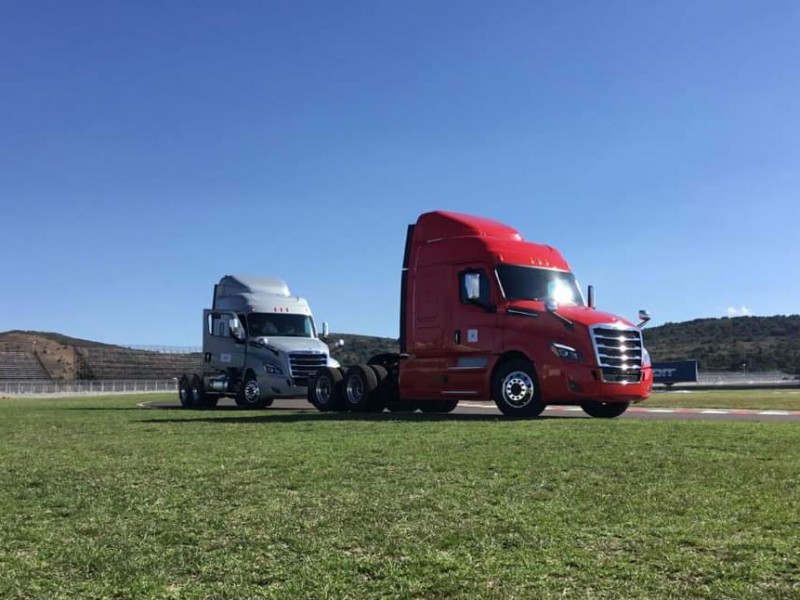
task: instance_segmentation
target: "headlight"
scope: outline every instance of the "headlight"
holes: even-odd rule
[[[653,366],[652,365],[651,358],[649,352],[645,349],[643,347],[642,352],[642,367],[644,368]]]
[[[282,375],[284,371],[278,367],[269,363],[264,363],[263,368],[266,373],[276,375]]]
[[[551,343],[551,349],[552,353],[562,359],[578,361],[582,358],[579,352],[575,349],[571,347],[561,344],[555,343]]]
[[[340,363],[337,360],[330,356],[328,356],[327,359],[327,366],[330,367],[336,368],[340,367]]]

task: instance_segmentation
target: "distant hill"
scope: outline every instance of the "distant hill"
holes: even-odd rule
[[[800,315],[787,316],[699,319],[644,329],[645,344],[656,361],[664,361],[694,359],[699,361],[701,371],[739,371],[745,363],[748,371],[766,371],[779,370],[800,375]],[[10,348],[16,347],[29,351],[35,346],[38,357],[54,379],[69,379],[81,375],[80,354],[74,348],[115,351],[121,347],[49,332],[11,331],[0,333],[0,344]],[[344,339],[344,346],[332,349],[332,355],[345,366],[366,362],[374,354],[399,351],[398,339],[335,333],[330,336],[331,340]],[[152,360],[153,352],[125,349],[145,356]]]
[[[80,378],[83,370],[79,354],[74,349],[79,347],[83,348],[112,347],[106,344],[74,338],[57,333],[15,330],[0,333],[0,350],[22,351],[34,355],[51,379],[58,380],[71,380]]]
[[[800,315],[785,316],[700,319],[678,323],[668,323],[658,327],[644,329],[644,341],[654,360],[663,361],[697,359],[701,370],[741,370],[744,363],[749,371],[763,371],[780,370],[790,373],[800,374]]]
[[[139,378],[147,375],[146,364],[154,376],[169,365],[175,364],[175,358],[168,353],[156,353],[147,349],[126,347],[66,336],[60,333],[15,330],[0,333],[0,349],[17,350],[35,354],[52,379],[59,380],[93,378],[98,376],[97,367],[120,378]],[[388,352],[397,352],[399,348],[397,340],[390,338],[335,333],[330,336],[330,341],[341,339],[345,342],[344,346],[332,349],[332,355],[343,365],[347,366],[366,362],[372,355]],[[108,364],[92,365],[91,360],[117,363],[122,356],[129,365],[128,374],[119,372],[119,367],[110,372]]]
[[[0,342],[9,343],[19,342],[22,343],[30,343],[45,340],[59,344],[63,346],[100,348],[104,347],[113,348],[120,347],[114,345],[78,338],[67,336],[59,333],[21,330],[10,330],[12,331],[0,332]]]

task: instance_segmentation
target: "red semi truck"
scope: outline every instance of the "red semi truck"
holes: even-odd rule
[[[516,229],[489,219],[437,210],[420,216],[417,223],[408,226],[401,282],[400,353],[374,356],[365,364],[344,369],[332,367],[319,369],[308,383],[308,400],[320,410],[380,411],[385,408],[394,411],[450,412],[463,400],[493,400],[504,415],[515,417],[537,417],[547,405],[578,405],[590,416],[611,418],[623,414],[630,404],[646,399],[652,391],[652,366],[642,340],[641,327],[650,319],[646,311],[640,311],[638,325],[595,308],[591,285],[586,303],[566,260],[554,247],[525,241]]]

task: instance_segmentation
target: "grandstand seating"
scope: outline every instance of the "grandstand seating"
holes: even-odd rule
[[[0,350],[0,380],[5,381],[49,381],[50,378],[36,357],[32,352],[9,350]]]
[[[126,348],[87,347],[78,349],[83,363],[82,377],[92,379],[166,379],[178,377],[184,373],[197,371],[202,364],[202,353],[173,353],[130,349]]]

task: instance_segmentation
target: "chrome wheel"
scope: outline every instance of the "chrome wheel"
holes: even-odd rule
[[[182,406],[186,407],[190,406],[191,398],[190,384],[187,377],[183,376],[179,381],[179,398]]]
[[[327,405],[330,403],[332,396],[332,388],[331,381],[326,377],[318,377],[315,386],[315,395],[317,400],[320,405]]]
[[[191,389],[192,398],[194,402],[195,406],[199,406],[203,398],[202,392],[199,386],[195,382]]]
[[[307,400],[320,411],[337,411],[343,409],[344,400],[343,379],[342,373],[339,368],[329,367],[325,367],[320,369],[309,378],[307,390]]]
[[[255,379],[249,379],[246,383],[244,390],[244,394],[245,400],[249,403],[253,403],[257,402],[260,398],[260,387],[258,381]]]
[[[352,376],[348,378],[346,388],[346,396],[349,404],[358,405],[362,403],[364,398],[364,384],[360,377],[356,376]]]
[[[502,396],[502,400],[510,406],[516,408],[521,408],[526,406],[534,399],[535,391],[535,386],[531,377],[526,373],[522,371],[513,371],[504,378],[501,385]]]

